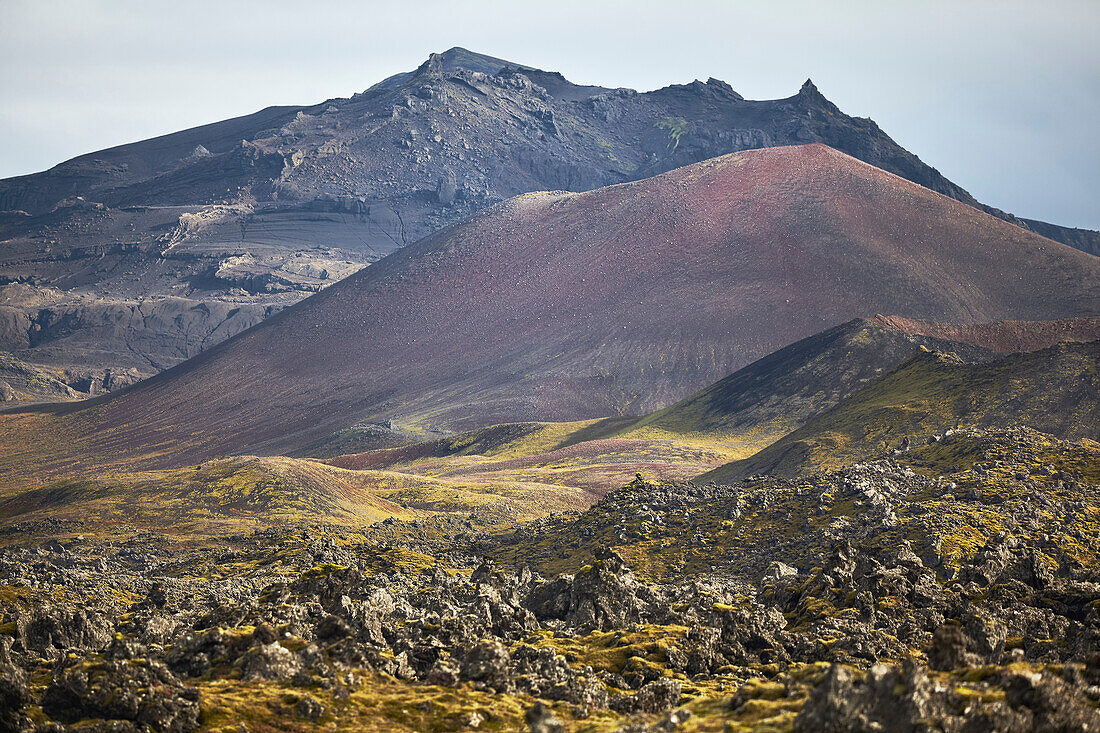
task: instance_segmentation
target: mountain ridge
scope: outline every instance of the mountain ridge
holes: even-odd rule
[[[0,209],[22,209],[0,217],[5,253],[0,263],[0,288],[18,285],[50,294],[48,304],[0,294],[0,347],[22,361],[54,367],[153,373],[181,361],[397,249],[509,197],[536,190],[588,190],[645,177],[733,151],[819,141],[976,207],[980,203],[892,140],[871,120],[846,116],[811,84],[786,99],[749,101],[715,78],[645,92],[574,85],[561,75],[454,48],[358,94],[304,106],[272,107],[244,116],[80,156],[38,174],[0,181]]]
[[[88,439],[114,459],[149,461],[158,466],[227,453],[301,451],[354,423],[395,421],[400,427],[460,430],[494,423],[577,419],[646,412],[676,401],[785,344],[861,314],[898,311],[937,321],[988,321],[1014,317],[1053,318],[1094,315],[1100,260],[1042,238],[819,144],[737,153],[636,182],[583,193],[544,193],[519,196],[413,245],[184,364],[106,399],[44,411],[4,414],[15,442],[28,424],[49,443],[55,430],[75,431],[76,444],[14,446],[0,472],[11,471],[30,450],[35,465],[53,465],[42,449],[67,466]]]

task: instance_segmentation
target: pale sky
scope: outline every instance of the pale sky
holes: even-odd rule
[[[430,53],[457,46],[562,73],[574,82],[648,89],[713,77],[725,80],[748,99],[792,96],[807,76],[847,114],[872,117],[893,138],[983,201],[1020,215],[1100,230],[1100,44],[1100,0],[914,0],[723,2],[622,0],[349,2],[310,1],[0,0],[0,177],[40,171],[76,155],[254,111],[274,104],[308,104],[361,91],[387,75],[417,67]]]

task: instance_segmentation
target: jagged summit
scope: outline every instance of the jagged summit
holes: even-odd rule
[[[494,75],[506,68],[518,69],[528,71],[539,71],[533,67],[471,51],[461,47],[455,46],[441,53],[432,53],[415,71],[396,74],[376,84],[368,90],[390,90],[400,87],[419,74],[429,71],[447,74],[462,70]]]
[[[795,98],[803,104],[821,109],[825,109],[834,114],[840,113],[840,109],[821,92],[811,79],[807,79],[800,88],[798,93]],[[867,120],[873,125],[873,121]]]
[[[744,97],[734,90],[730,84],[722,80],[713,77],[709,77],[706,82],[707,85],[716,88],[723,90],[733,97],[744,100]]]
[[[819,142],[1018,225],[1011,216],[988,208],[895,142],[872,121],[844,115],[808,81],[799,95],[775,100],[747,100],[716,78],[642,92],[574,84],[560,74],[455,47],[432,56],[418,69],[391,77],[362,94],[299,107],[272,107],[249,115],[84,155],[37,174],[0,181],[0,235],[0,348],[24,363],[64,369],[158,372],[210,347],[399,248],[518,194],[548,190],[583,191],[644,178],[731,152]],[[1038,231],[1090,252],[1095,235],[1051,226]]]

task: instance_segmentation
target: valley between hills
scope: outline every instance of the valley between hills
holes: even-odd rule
[[[773,731],[1100,731],[1100,263],[1092,233],[1022,220],[983,205],[891,140],[872,121],[845,116],[810,83],[791,99],[754,103],[715,79],[646,93],[574,85],[559,75],[454,48],[352,97],[306,108],[281,108],[79,158],[41,174],[0,181],[4,241],[0,429],[0,729],[20,731]]]

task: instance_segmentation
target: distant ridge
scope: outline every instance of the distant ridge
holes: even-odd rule
[[[558,73],[455,47],[353,95],[302,106],[282,106],[80,156],[40,173],[0,180],[0,348],[22,362],[68,371],[152,374],[185,360],[392,252],[511,197],[538,190],[584,191],[640,179],[721,155],[750,149],[821,143],[1017,225],[1096,254],[1099,233],[1022,220],[978,202],[966,190],[893,140],[870,119],[846,115],[809,80],[795,94],[774,100],[748,100],[718,78],[675,85],[647,92],[575,84]]]
[[[971,361],[981,361],[994,358],[994,352],[975,346],[907,332],[878,319],[856,319],[800,340],[752,363],[679,402],[642,418],[625,431],[624,435],[699,435],[734,442],[746,449],[760,449],[777,440],[909,358],[919,346],[951,351]]]
[[[912,334],[928,336],[949,341],[963,342],[1001,353],[1008,353],[1032,351],[1049,347],[1061,342],[1086,342],[1100,339],[1100,318],[1078,318],[1053,321],[1002,321],[985,324],[959,324],[930,322],[896,316],[876,315],[875,321],[892,328]]]
[[[775,349],[865,313],[897,313],[942,323],[1097,316],[1100,305],[1100,259],[1040,237],[821,145],[765,149],[717,158],[646,180],[580,194],[548,193],[523,195],[403,250],[187,363],[109,398],[46,412],[9,413],[0,417],[0,475],[78,468],[97,459],[168,467],[222,454],[301,452],[354,423],[391,421],[402,428],[458,430],[498,423],[643,414],[678,401]]]

